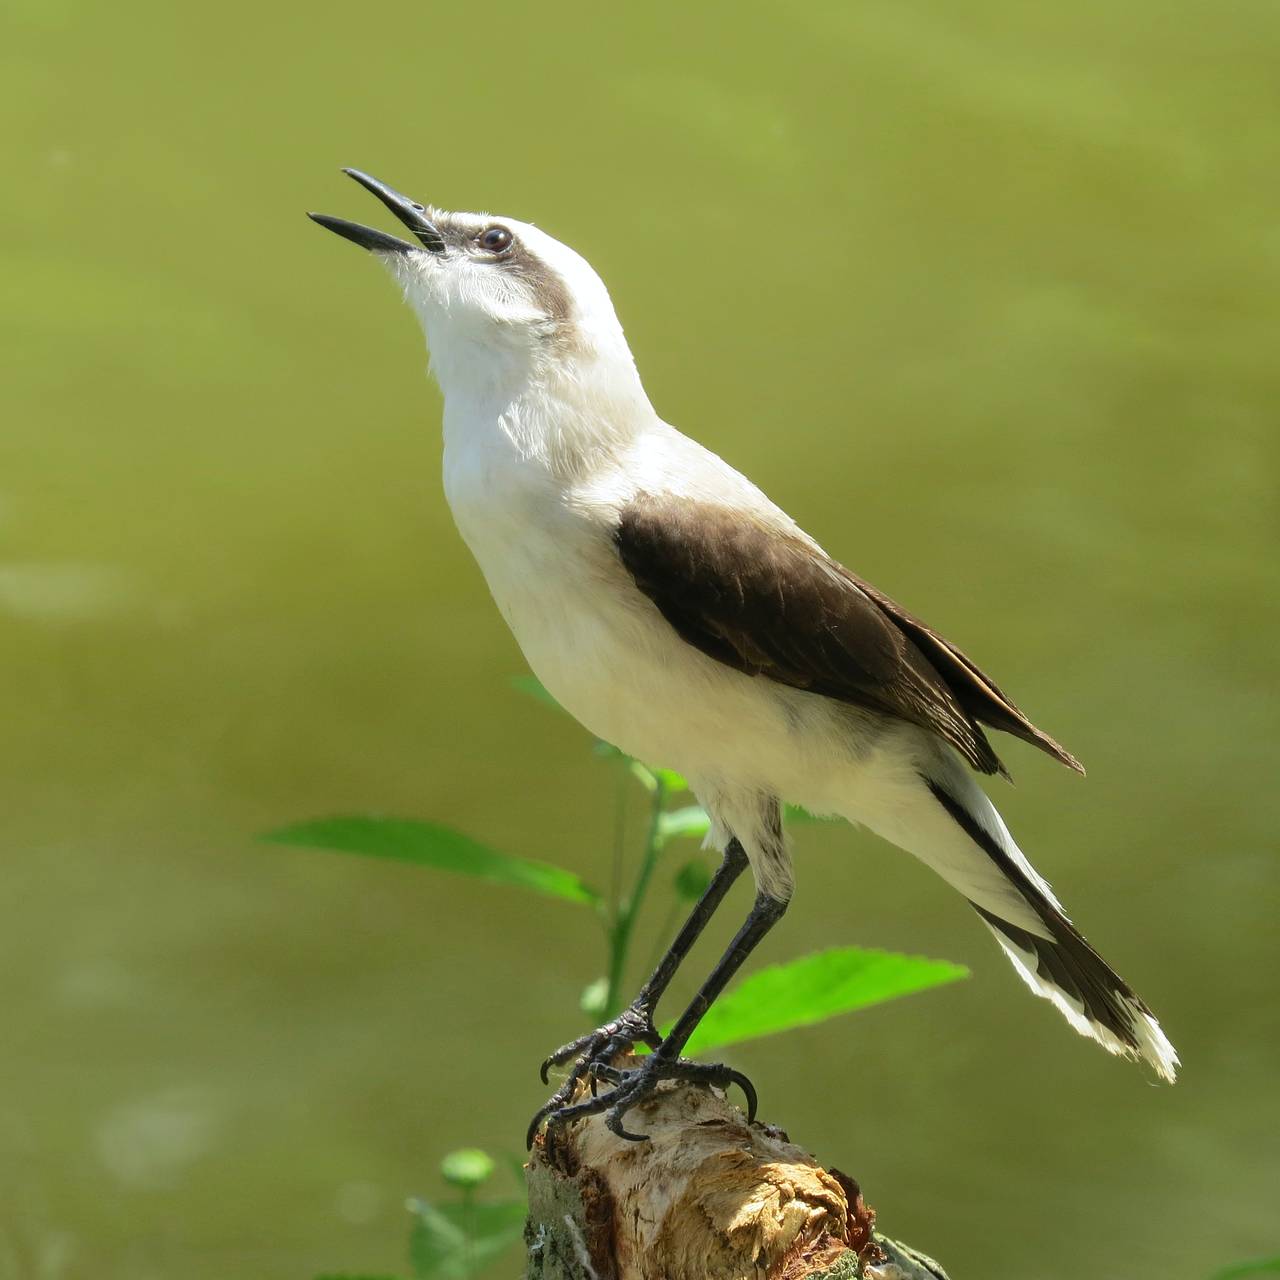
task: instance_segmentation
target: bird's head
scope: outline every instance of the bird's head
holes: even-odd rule
[[[426,332],[433,367],[447,396],[527,377],[549,367],[621,362],[632,369],[631,358],[606,287],[583,257],[529,223],[488,214],[447,212],[412,200],[363,172],[346,168],[347,174],[377,197],[411,231],[413,242],[343,219],[311,212],[312,220],[375,254],[401,283]]]

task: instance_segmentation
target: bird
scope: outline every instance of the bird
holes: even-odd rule
[[[986,731],[1008,733],[1082,774],[1077,758],[1039,728],[953,643],[838,561],[739,470],[659,417],[647,396],[606,285],[582,256],[529,222],[425,206],[358,169],[344,169],[408,228],[412,241],[333,216],[310,212],[313,221],[373,254],[391,273],[420,322],[443,398],[443,488],[455,522],[533,673],[592,734],[634,757],[680,770],[711,820],[708,844],[721,854],[718,870],[652,975],[621,1014],[555,1050],[541,1066],[568,1068],[564,1081],[534,1116],[528,1134],[598,1113],[621,1139],[644,1140],[626,1126],[627,1114],[669,1079],[743,1088],[754,1118],[756,1090],[737,1070],[681,1057],[693,1029],[791,901],[795,877],[782,817],[786,802],[865,827],[924,862],[965,898],[1033,993],[1050,1001],[1077,1032],[1173,1082],[1179,1057],[1149,1008],[1083,937],[1013,837],[976,776],[1008,774]],[[756,890],[748,917],[687,1008],[662,1037],[654,1009],[677,969],[731,886],[749,867]],[[621,1057],[642,1043],[651,1053]]]

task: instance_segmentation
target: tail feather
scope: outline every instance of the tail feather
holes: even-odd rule
[[[1073,926],[1046,885],[1019,851],[985,795],[966,778],[959,787],[926,777],[928,788],[950,816],[1016,891],[1012,908],[1000,908],[1025,917],[1016,924],[992,908],[994,900],[979,904],[969,895],[972,904],[1032,992],[1052,1002],[1076,1031],[1097,1041],[1112,1054],[1148,1062],[1162,1079],[1173,1082],[1179,1064],[1177,1054],[1149,1008]],[[981,818],[951,792],[963,788],[969,801],[982,814]]]
[[[1095,1040],[1107,1051],[1126,1058],[1146,1060],[1163,1080],[1174,1082],[1179,1059],[1152,1012],[1121,977],[1115,973],[1065,917],[1046,905],[1042,918],[1053,936],[1049,941],[1005,921],[975,905],[976,910],[1025,982],[1036,995],[1051,1001],[1076,1031]]]

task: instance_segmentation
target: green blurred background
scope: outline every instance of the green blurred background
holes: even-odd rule
[[[438,1157],[464,1143],[514,1153],[542,1090],[535,1063],[581,1023],[575,1002],[602,954],[591,919],[573,907],[403,867],[254,843],[255,832],[296,819],[360,810],[428,817],[603,882],[614,804],[610,774],[575,726],[509,689],[522,663],[453,527],[438,484],[440,407],[416,325],[375,263],[305,221],[305,208],[390,224],[337,167],[356,164],[425,200],[533,219],[583,252],[608,280],[656,407],[761,482],[836,554],[960,642],[1091,769],[1084,781],[1007,742],[1018,789],[996,786],[1007,819],[1090,936],[1154,1006],[1184,1058],[1184,1080],[1169,1090],[1079,1039],[1024,990],[964,904],[923,868],[868,836],[835,826],[798,830],[799,894],[761,960],[852,941],[969,962],[972,982],[736,1051],[774,1121],[860,1179],[885,1228],[937,1254],[959,1277],[1203,1277],[1216,1263],[1276,1249],[1280,1057],[1275,672],[1280,289],[1280,18],[1273,4],[928,2],[602,6],[169,4],[7,0],[0,50],[7,133],[2,184],[0,562],[4,878],[0,898],[0,1275],[55,1280],[310,1276],[321,1270],[403,1271],[404,1196],[439,1192]]]

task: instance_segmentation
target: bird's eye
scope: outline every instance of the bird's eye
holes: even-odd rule
[[[476,241],[480,248],[491,253],[501,253],[508,249],[513,241],[513,235],[506,227],[495,225],[485,229],[476,237]]]

